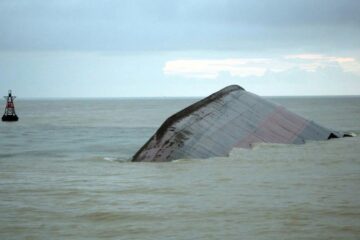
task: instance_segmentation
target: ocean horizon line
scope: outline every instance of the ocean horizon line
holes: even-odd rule
[[[130,99],[128,100],[145,99],[198,99],[207,97],[208,95],[204,96],[144,96],[122,97],[118,97],[120,96],[112,97],[22,97],[17,96],[17,101],[20,100],[74,100],[117,100],[115,99],[121,100],[125,100]],[[345,98],[360,97],[360,95],[259,95],[259,96],[267,98]]]

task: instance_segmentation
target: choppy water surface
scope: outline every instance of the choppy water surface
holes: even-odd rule
[[[304,145],[261,144],[250,150],[234,149],[229,157],[198,160],[179,160],[169,163],[131,163],[126,161],[154,132],[169,115],[192,103],[197,99],[109,99],[101,100],[18,100],[16,106],[20,121],[16,123],[0,123],[0,239],[226,239],[360,239],[360,137],[318,142],[310,142]],[[272,98],[271,100],[279,103],[300,114],[331,128],[360,133],[360,97],[339,98]]]

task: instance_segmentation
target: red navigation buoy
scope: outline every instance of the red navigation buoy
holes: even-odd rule
[[[10,91],[9,89],[8,96],[4,96],[4,97],[6,100],[7,101],[4,114],[2,117],[2,121],[18,121],[19,118],[18,117],[15,112],[14,99],[17,97],[13,96],[12,95],[11,89]]]

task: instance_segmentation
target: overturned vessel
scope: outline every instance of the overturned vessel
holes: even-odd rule
[[[169,161],[177,159],[198,158],[206,158],[220,156],[227,156],[233,148],[250,148],[256,143],[268,143],[301,144],[308,140],[324,140],[332,138],[343,137],[343,133],[333,131],[317,124],[287,110],[283,107],[273,103],[261,97],[246,91],[242,87],[235,85],[231,85],[193,104],[168,118],[148,141],[136,152],[131,161],[138,162],[160,162]]]
[[[18,116],[17,116],[15,111],[14,100],[17,97],[12,95],[12,91],[10,89],[8,92],[8,96],[4,96],[4,97],[6,100],[6,105],[5,109],[4,114],[2,117],[2,121],[18,121]]]

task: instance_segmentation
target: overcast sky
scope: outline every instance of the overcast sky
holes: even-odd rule
[[[230,84],[238,84],[250,91],[262,95],[360,95],[360,1],[356,0],[206,0],[184,0],[180,1],[164,0],[55,0],[0,0],[0,90],[4,95],[10,88],[20,97],[128,97],[171,96],[204,96]]]

